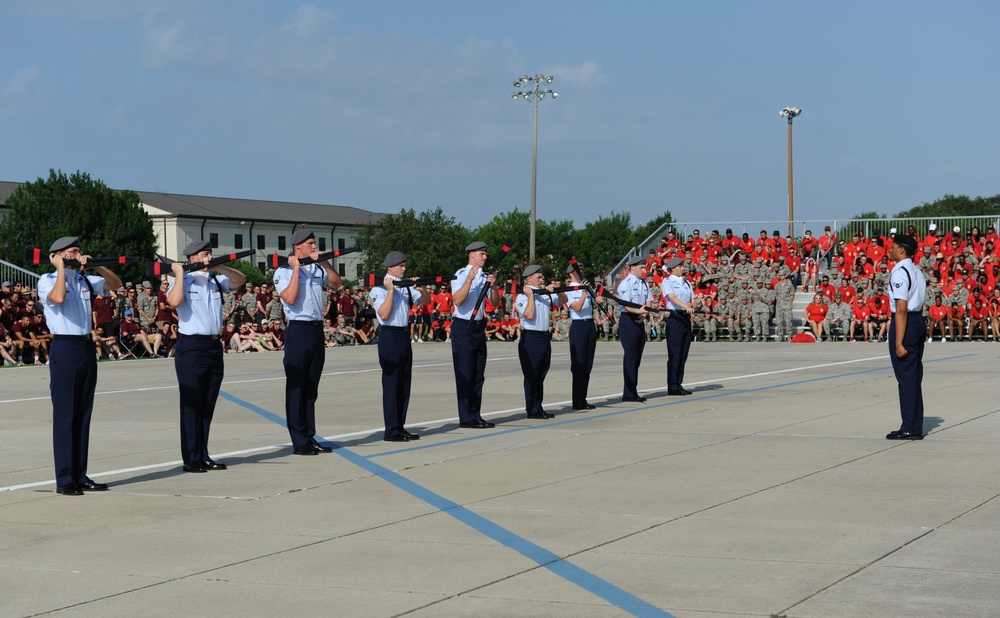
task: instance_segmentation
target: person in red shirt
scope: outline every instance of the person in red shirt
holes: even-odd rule
[[[667,249],[673,249],[675,250],[680,248],[681,244],[680,240],[676,238],[675,232],[669,230],[665,238],[661,239],[661,243],[666,245]]]
[[[815,289],[817,282],[818,266],[815,260],[811,258],[806,260],[803,275],[803,285],[802,292],[808,292],[811,284]]]
[[[865,342],[869,341],[868,336],[870,318],[871,314],[871,310],[867,303],[863,299],[859,297],[854,304],[852,311],[852,318],[850,326],[850,341],[855,341],[854,334],[858,326],[861,327]]]
[[[724,252],[727,256],[732,257],[739,249],[739,238],[734,235],[731,228],[727,228],[724,237],[722,238],[721,245]]]
[[[817,342],[822,340],[822,333],[827,314],[829,309],[825,301],[825,296],[821,293],[815,293],[813,300],[805,309],[803,315]]]
[[[868,324],[869,328],[868,337],[877,341],[884,341],[888,331],[891,310],[889,305],[890,299],[880,292],[873,297],[870,305],[871,309],[871,318]]]
[[[827,269],[831,268],[834,250],[837,245],[836,236],[832,234],[830,226],[825,226],[824,233],[818,240],[818,254],[817,261],[826,259]]]
[[[818,255],[818,243],[816,238],[812,236],[811,230],[806,230],[801,242],[801,255],[807,257],[812,257],[815,259]]]
[[[929,307],[928,312],[929,321],[928,326],[928,342],[932,341],[936,329],[940,333],[941,341],[947,341],[947,334],[946,330],[950,322],[950,307],[944,304],[942,295],[937,293],[934,304]]]
[[[959,340],[964,336],[965,332],[966,310],[964,306],[960,305],[956,302],[952,302],[951,306],[949,326],[950,333],[955,341]]]
[[[743,233],[739,245],[739,250],[743,253],[748,255],[752,252],[754,248],[754,244],[747,233]]]
[[[832,302],[837,289],[830,283],[830,279],[828,275],[823,275],[820,285],[816,286],[816,292],[822,293],[826,299],[827,303]]]
[[[856,289],[848,280],[844,280],[841,287],[837,288],[836,293],[841,294],[843,302],[847,304],[853,305],[856,297]]]
[[[991,316],[989,307],[984,305],[982,300],[977,298],[968,313],[970,322],[969,328],[968,339],[971,343],[977,329],[981,330],[983,343],[989,338],[988,325]]]
[[[867,255],[859,255],[855,269],[860,274],[862,278],[871,278],[875,272],[874,266],[868,260]]]

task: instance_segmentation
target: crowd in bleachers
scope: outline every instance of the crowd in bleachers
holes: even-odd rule
[[[817,340],[878,341],[886,337],[890,313],[887,285],[892,265],[887,252],[895,229],[839,240],[828,227],[816,237],[809,230],[799,240],[762,230],[757,238],[714,230],[703,237],[698,229],[682,240],[670,232],[647,257],[645,275],[655,300],[662,305],[660,283],[667,275],[662,266],[673,257],[681,257],[696,295],[695,335],[703,340],[758,341],[791,339],[795,291],[814,294],[801,319]],[[916,237],[919,249],[913,260],[928,280],[924,312],[928,325],[928,341],[1000,341],[1000,240],[994,228],[941,231],[932,223],[923,235],[911,226],[905,233]],[[154,287],[153,282],[129,283],[94,301],[94,338],[100,357],[114,360],[132,357],[168,358],[178,337],[176,312],[166,303],[167,280]],[[282,350],[286,321],[281,303],[271,284],[249,285],[223,295],[224,328],[221,339],[228,354]],[[46,364],[51,337],[35,289],[5,281],[0,289],[0,355],[5,365]],[[324,333],[327,347],[367,345],[377,341],[378,329],[367,288],[360,286],[353,289],[327,290]],[[417,342],[449,342],[453,302],[449,285],[428,287],[433,302],[413,310],[410,338]],[[508,283],[499,306],[485,305],[487,338],[494,341],[516,341],[520,335],[520,322],[513,304],[518,283]],[[611,301],[604,303],[611,318],[598,308],[593,315],[600,336],[606,340],[616,339],[619,307]],[[554,307],[550,323],[554,342],[568,338],[570,320],[566,307]],[[663,339],[665,313],[653,312],[645,327],[649,340]],[[569,279],[552,279],[554,286],[569,285]]]

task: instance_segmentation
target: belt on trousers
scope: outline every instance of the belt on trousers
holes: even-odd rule
[[[288,326],[296,325],[309,326],[323,326],[323,321],[315,321],[295,320],[291,320],[288,322]]]
[[[408,327],[394,326],[390,326],[384,325],[379,328],[387,331],[393,331],[406,332],[410,331]]]
[[[187,338],[193,340],[219,340],[221,335],[212,335],[190,334],[180,334],[180,338]]]
[[[594,318],[574,318],[573,321],[578,322],[592,322]]]
[[[92,335],[61,335],[57,334],[53,336],[53,340],[58,341],[88,341],[92,340]]]

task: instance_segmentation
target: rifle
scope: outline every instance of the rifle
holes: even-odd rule
[[[505,241],[491,271],[483,271],[484,275],[488,276],[495,273],[499,268],[502,262],[509,252],[513,243],[511,239]],[[482,289],[472,312],[470,321],[476,321],[479,310],[483,303],[490,288],[490,286],[487,282]]]
[[[254,254],[254,249],[243,251],[213,258],[207,263],[184,263],[183,268],[184,272],[187,273],[228,263]],[[164,275],[174,274],[170,266],[177,261],[165,257],[157,255],[158,261],[147,262],[146,269],[147,276],[152,277],[161,277]]]
[[[304,257],[299,259],[299,265],[303,266],[317,262],[324,261],[332,258],[336,258],[359,251],[357,245],[349,248],[335,250],[319,254],[315,260],[310,257]],[[270,268],[277,268],[287,265],[289,257],[278,254],[272,254],[267,257],[267,263]]]
[[[88,259],[86,267],[94,267],[120,265],[139,262],[141,257],[135,256],[119,256],[117,257],[92,257]],[[26,260],[29,264],[37,266],[43,264],[43,257],[47,258],[49,254],[42,252],[39,248],[28,248],[26,251]],[[71,268],[78,268],[82,265],[78,260],[72,259],[64,259],[65,266]]]
[[[588,284],[584,284],[593,304],[603,312],[612,325],[616,324],[613,316],[606,306],[600,302],[593,288]],[[580,278],[581,282],[586,282],[581,268],[575,257],[570,251],[566,253],[569,264]]]
[[[429,285],[445,283],[457,278],[454,276],[428,276],[414,279],[402,279],[393,282],[393,286],[397,288],[416,287],[420,287]],[[382,286],[385,278],[380,278],[374,274],[369,274],[367,278],[370,287]]]

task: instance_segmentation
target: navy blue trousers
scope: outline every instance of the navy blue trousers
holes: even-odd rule
[[[542,405],[544,394],[544,381],[551,365],[551,334],[547,331],[534,331],[522,329],[518,345],[519,360],[524,378],[525,408],[527,413],[535,413],[544,412]]]
[[[315,407],[318,396],[318,387],[325,361],[325,349],[323,341],[323,328],[321,322],[306,322],[291,320],[288,324],[285,335],[283,364],[286,378],[286,420],[293,448],[301,448],[313,442],[316,433],[315,416]]]
[[[574,408],[587,406],[587,393],[596,350],[597,337],[596,326],[592,319],[584,320],[572,320],[569,335],[569,343],[572,379],[572,404]]]
[[[667,371],[668,390],[674,392],[681,390],[687,358],[692,341],[692,334],[691,321],[687,314],[680,314],[676,311],[671,311],[670,316],[666,322],[666,342],[668,354]]]
[[[453,360],[455,376],[459,418],[461,423],[482,420],[481,413],[482,392],[485,379],[485,371],[487,359],[487,351],[486,338],[483,330],[468,321],[456,318],[452,322],[451,332]]]
[[[891,318],[888,336],[891,363],[897,381],[902,423],[899,430],[923,436],[923,424],[924,410],[922,394],[922,384],[923,370],[922,359],[925,345],[926,325],[924,317],[918,312],[908,312],[906,328],[903,338],[903,343],[908,355],[903,359],[898,359],[895,350],[895,319]]]
[[[638,372],[646,339],[645,331],[642,323],[636,323],[632,316],[623,310],[619,323],[619,337],[623,350],[623,373],[624,381],[623,398],[634,398],[639,396],[637,388]]]
[[[89,337],[85,340],[56,340],[52,342],[49,361],[51,398],[53,406],[53,444],[56,482],[57,486],[82,482],[86,479],[90,426],[97,379],[97,365],[95,345]]]
[[[210,427],[224,374],[223,348],[218,338],[181,335],[174,348],[175,356],[174,366],[178,381],[180,400],[180,434],[182,459],[186,463],[209,461],[208,443]]]
[[[383,326],[380,330],[377,346],[379,361],[382,371],[382,403],[386,438],[403,434],[410,394],[412,374],[412,348],[408,328]]]

